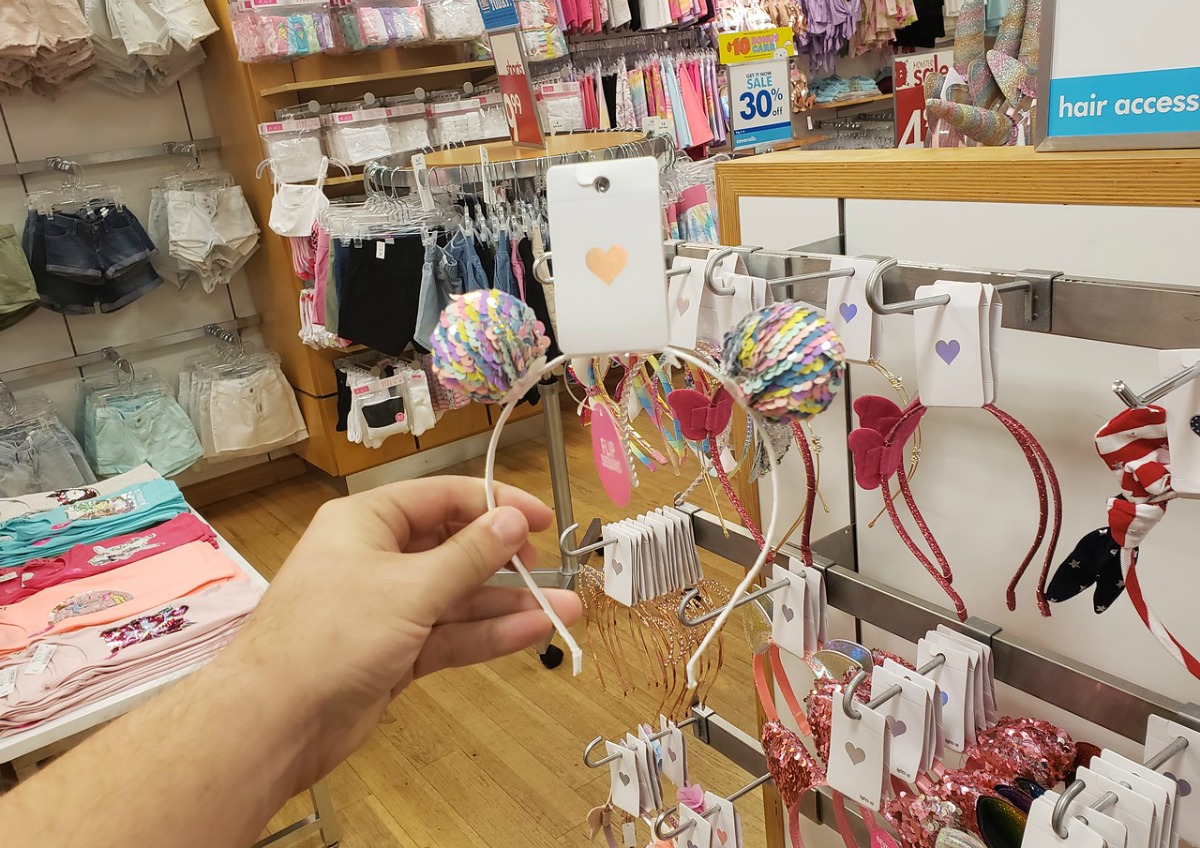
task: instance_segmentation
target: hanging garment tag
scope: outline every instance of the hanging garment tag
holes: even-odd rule
[[[432,193],[429,183],[429,174],[424,153],[420,153],[412,155],[411,162],[422,211],[433,211],[434,205]]]
[[[834,689],[832,714],[828,776],[829,786],[855,801],[878,811],[885,796],[884,789],[888,772],[888,737],[884,715],[859,703],[854,704],[862,717],[858,720],[848,717],[842,707],[842,689]]]
[[[480,167],[481,173],[482,195],[485,202],[490,205],[495,202],[496,198],[492,185],[492,172],[489,152],[486,145],[480,145],[479,149],[480,153]]]
[[[12,693],[15,689],[15,683],[17,671],[15,667],[10,666],[0,670],[0,697],[4,697]]]
[[[982,288],[979,283],[939,282],[934,285],[918,287],[916,298],[949,295],[950,304],[919,309],[915,313],[916,357],[920,397],[927,407],[981,407],[987,402],[984,387],[982,322],[985,309]]]
[[[1066,840],[1060,838],[1052,827],[1053,808],[1059,796],[1055,791],[1047,791],[1034,801],[1029,812],[1024,834],[1021,843],[1021,848],[1106,848],[1104,839],[1072,814],[1080,805],[1074,803],[1063,820],[1069,836]]]
[[[723,797],[707,791],[704,795],[706,810],[715,809],[716,813],[709,817],[712,825],[712,848],[742,848],[742,838],[740,817],[733,803]]]
[[[998,720],[998,710],[996,705],[995,680],[993,653],[991,646],[985,643],[977,641],[966,635],[952,630],[945,625],[938,625],[937,632],[955,644],[973,649],[977,649],[982,656],[982,662],[979,666],[979,672],[982,676],[983,692],[984,719],[986,723],[981,729],[994,726]]]
[[[1114,764],[1130,774],[1135,775],[1148,783],[1160,787],[1166,794],[1166,810],[1162,817],[1163,824],[1160,844],[1165,848],[1170,848],[1177,831],[1177,805],[1181,792],[1179,784],[1172,778],[1158,771],[1153,770],[1116,752],[1107,749],[1101,752],[1100,760]],[[1095,757],[1090,766],[1099,771]]]
[[[650,785],[651,777],[651,769],[649,763],[650,751],[647,745],[640,738],[628,733],[625,738],[626,745],[634,751],[634,763],[637,770],[639,794],[640,815],[646,815],[656,808],[654,802],[655,797],[654,792]]]
[[[569,356],[660,351],[668,345],[670,336],[665,269],[661,237],[659,172],[655,158],[639,158],[554,166],[547,172],[547,191],[554,272],[558,343]]]
[[[1128,830],[1125,825],[1118,820],[1102,812],[1088,808],[1083,812],[1070,814],[1100,835],[1104,840],[1106,848],[1127,848]]]
[[[827,640],[828,617],[826,591],[822,573],[819,569],[804,567],[802,571],[807,585],[805,623],[805,636],[806,656],[816,652]]]
[[[1193,845],[1200,845],[1200,778],[1200,733],[1182,725],[1159,716],[1150,716],[1148,720],[1145,748],[1143,759],[1154,757],[1181,736],[1189,741],[1187,747],[1170,758],[1160,768],[1161,773],[1178,783],[1178,797],[1175,810],[1175,829],[1179,839]]]
[[[1169,848],[1171,839],[1171,824],[1168,792],[1163,786],[1145,779],[1125,769],[1113,761],[1098,757],[1093,757],[1089,766],[1093,772],[1129,788],[1150,800],[1154,806],[1154,823],[1152,828],[1151,845],[1160,848]]]
[[[866,297],[866,283],[877,266],[877,262],[867,259],[836,257],[830,261],[830,269],[854,269],[854,276],[835,278],[828,281],[826,318],[832,323],[842,341],[847,361],[865,364],[871,359],[882,356],[881,329],[882,323],[878,314],[871,309]]]
[[[607,595],[627,607],[633,605],[633,571],[631,565],[633,560],[632,547],[632,538],[627,536],[613,525],[606,525],[602,532],[602,537],[605,541],[616,540],[616,544],[605,546],[604,588]]]
[[[376,241],[376,246],[375,259],[382,260],[386,259],[386,253],[387,243],[383,240]]]
[[[668,319],[670,327],[670,344],[690,350],[695,348],[697,343],[701,303],[705,287],[704,282],[706,260],[681,257],[675,257],[672,263],[672,270],[686,269],[689,273],[672,276],[668,282]]]
[[[1170,446],[1171,470],[1171,483],[1174,490],[1182,496],[1200,497],[1200,381],[1193,380],[1169,393],[1157,402],[1166,412],[1167,435]],[[1200,349],[1160,351],[1158,358],[1159,375],[1164,378],[1172,377],[1200,361]]]
[[[922,688],[926,694],[926,748],[921,770],[928,770],[932,768],[935,760],[941,760],[944,756],[944,742],[941,715],[941,694],[936,682],[929,678],[910,670],[891,659],[885,659],[883,667],[895,675]]]
[[[715,843],[712,832],[712,825],[709,820],[685,805],[680,805],[678,813],[681,827],[685,826],[690,822],[691,826],[677,838],[675,844],[681,848],[693,845],[697,848],[708,848]]]
[[[630,821],[622,824],[622,833],[624,848],[638,848],[638,842],[635,822]]]
[[[882,666],[875,666],[872,671],[871,688],[872,695],[879,695],[894,685],[901,687],[901,692],[885,701],[877,710],[886,717],[890,736],[888,764],[891,774],[909,781],[914,781],[923,768],[927,746],[925,735],[928,726],[929,696],[925,688],[915,681],[908,680]]]
[[[789,585],[772,593],[772,639],[784,650],[800,658],[807,656],[805,634],[806,582],[800,575],[792,573],[783,565],[777,562],[772,567],[772,582],[786,581]]]
[[[923,638],[918,641],[917,665],[922,668],[937,654],[944,654],[947,661],[927,675],[939,686],[942,712],[941,718],[946,748],[960,752],[974,742],[974,731],[973,720],[968,727],[968,720],[973,712],[974,699],[972,690],[973,674],[968,676],[969,656],[948,646],[932,646],[928,639]]]
[[[606,750],[608,755],[619,755],[619,759],[609,762],[612,802],[616,807],[634,816],[640,816],[640,789],[638,781],[638,771],[634,751],[606,740]]]
[[[1155,809],[1152,801],[1139,793],[1085,767],[1079,767],[1075,779],[1084,781],[1085,787],[1078,797],[1080,807],[1090,806],[1110,791],[1117,796],[1117,802],[1104,810],[1127,826],[1128,831],[1127,844],[1129,848],[1157,848],[1155,825]]]
[[[986,719],[985,698],[985,688],[987,684],[985,667],[985,659],[981,643],[964,636],[962,640],[952,638],[940,628],[936,631],[931,631],[927,636],[935,645],[946,645],[964,652],[971,658],[970,669],[972,676],[970,687],[972,694],[972,726],[976,731],[985,730],[989,726]]]
[[[35,650],[32,658],[26,668],[24,673],[28,675],[40,675],[44,673],[57,649],[57,645],[53,644],[41,643]]]
[[[660,715],[660,729],[672,731],[661,740],[663,751],[662,772],[670,782],[678,788],[682,788],[688,785],[688,774],[686,741],[683,732],[664,715]]]

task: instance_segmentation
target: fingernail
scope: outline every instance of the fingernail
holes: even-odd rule
[[[513,507],[501,507],[494,511],[491,523],[493,531],[502,542],[510,546],[516,546],[523,543],[528,535],[528,523],[523,513]]]

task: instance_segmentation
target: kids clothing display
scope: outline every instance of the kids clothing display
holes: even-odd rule
[[[175,84],[186,74],[203,64],[206,56],[199,42],[219,29],[202,0],[83,0],[85,16],[92,33],[91,41],[98,57],[93,79],[109,88],[128,96],[160,92]]]
[[[55,415],[40,416],[32,421],[23,421],[0,426],[0,498],[14,498],[31,493],[59,489],[69,489],[94,483],[96,478],[75,438]],[[0,500],[0,518],[6,517],[5,501]]]
[[[0,95],[14,94],[27,88],[42,96],[57,97],[89,75],[96,59],[90,38],[90,30],[77,0],[6,0],[0,7]]]
[[[240,185],[198,190],[152,190],[148,227],[159,247],[159,258],[156,263],[161,273],[181,287],[192,281],[198,281],[208,293],[222,285],[226,285],[258,249],[260,231],[247,204]]]
[[[0,524],[21,516],[52,509],[92,498],[115,494],[134,485],[161,478],[149,465],[142,465],[126,473],[104,480],[61,489],[35,489],[33,494],[0,498]]]
[[[126,472],[147,463],[162,476],[171,477],[193,465],[204,453],[196,431],[187,415],[173,396],[158,387],[139,393],[135,385],[132,393],[101,396],[91,392],[86,393],[82,414],[85,451],[93,468],[101,477],[108,477]]]
[[[418,437],[437,424],[438,419],[431,393],[429,379],[424,370],[410,363],[369,353],[338,360],[339,412],[338,430],[346,432],[348,440],[373,448],[381,447],[386,438],[394,434],[409,433]]]

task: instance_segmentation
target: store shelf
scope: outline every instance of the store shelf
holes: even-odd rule
[[[816,104],[812,109],[806,111],[818,111],[839,110],[879,102],[892,100],[893,95],[889,94],[881,94],[863,98],[833,102],[824,104]]]
[[[403,69],[376,73],[298,81],[263,89],[259,92],[262,97],[327,88],[361,84],[407,78],[440,75],[495,69],[492,61],[472,61]]]

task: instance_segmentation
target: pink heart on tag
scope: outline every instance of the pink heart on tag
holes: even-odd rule
[[[727,842],[728,834],[724,829],[716,828],[716,834],[721,844],[723,845]]]
[[[682,297],[680,297],[677,302],[677,308],[680,315],[684,315],[690,307],[691,303],[690,299]]]

